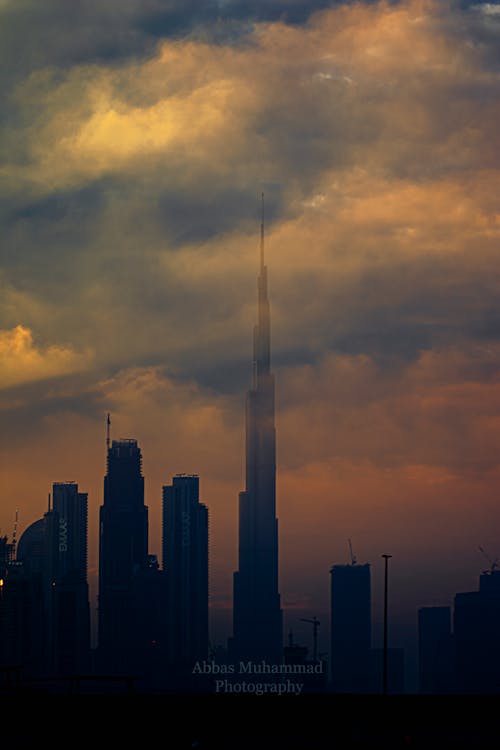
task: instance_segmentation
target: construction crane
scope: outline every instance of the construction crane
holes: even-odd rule
[[[490,569],[486,571],[483,572],[486,574],[492,574],[499,566],[498,557],[496,557],[493,561],[491,558],[481,546],[478,547],[478,548],[490,565]]]
[[[317,648],[318,630],[320,622],[315,616],[311,619],[305,618],[301,618],[301,621],[308,623],[313,625],[313,659],[316,664],[317,661],[317,652],[318,654]]]
[[[352,542],[351,544],[351,539],[348,539],[349,549],[350,551],[351,565],[355,565],[357,563],[357,559],[353,553]]]

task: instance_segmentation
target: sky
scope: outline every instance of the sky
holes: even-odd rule
[[[380,619],[384,553],[390,553],[391,615],[395,634],[415,627],[418,606],[451,603],[456,592],[476,589],[480,572],[490,565],[479,546],[494,560],[500,552],[500,215],[498,205],[500,182],[500,4],[443,0],[384,2],[197,0],[0,0],[0,494],[0,529],[11,536],[16,507],[20,512],[19,533],[44,513],[52,482],[74,480],[89,497],[89,573],[96,592],[98,509],[102,502],[107,411],[111,413],[113,438],[136,438],[143,452],[151,552],[161,554],[161,488],[177,473],[199,473],[202,498],[209,508],[212,639],[221,642],[230,632],[232,577],[237,558],[237,500],[244,481],[244,402],[251,375],[252,329],[255,321],[261,191],[266,199],[266,247],[272,319],[273,370],[276,374],[280,583],[286,626],[307,642],[311,634],[299,617],[320,616],[323,641],[327,633],[330,566],[349,562],[349,538],[359,562],[371,562],[375,619]]]

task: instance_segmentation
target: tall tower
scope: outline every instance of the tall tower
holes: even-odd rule
[[[371,585],[370,564],[358,565],[354,559],[351,565],[334,565],[331,569],[331,667],[332,687],[335,692],[350,692],[359,693],[368,692],[370,676],[371,620]]]
[[[128,665],[132,647],[136,640],[134,635],[135,611],[134,582],[136,574],[148,566],[148,509],[144,503],[144,479],[142,475],[142,455],[136,440],[113,440],[110,447],[108,439],[107,458],[107,473],[104,480],[104,502],[100,509],[99,568],[99,649],[103,665],[112,670],[124,669]]]
[[[258,279],[258,322],[254,329],[253,381],[247,395],[246,410],[246,488],[239,496],[239,566],[234,575],[233,650],[236,658],[282,663],[282,616],[278,583],[278,522],[276,516],[276,443],[275,420],[275,385],[270,366],[270,309],[268,295],[267,272],[264,255],[264,198],[262,194],[262,212],[260,254],[260,267]]]
[[[192,667],[194,662],[208,658],[208,598],[209,594],[208,577],[208,508],[199,501],[199,477],[195,475],[176,475],[171,484],[163,487],[163,567],[167,577],[168,601],[168,641],[169,661],[178,665]]]
[[[48,636],[48,652],[51,668],[58,674],[74,674],[88,670],[90,642],[90,628],[89,595],[87,577],[87,549],[88,495],[78,491],[78,486],[75,482],[53,483],[52,508],[45,514],[47,614],[49,623]]]

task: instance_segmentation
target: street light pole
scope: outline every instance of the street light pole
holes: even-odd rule
[[[384,596],[384,634],[383,657],[383,694],[387,696],[388,690],[388,560],[393,556],[388,554],[383,554],[382,556],[385,560],[385,573]]]

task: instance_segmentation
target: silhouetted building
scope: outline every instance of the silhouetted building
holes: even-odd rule
[[[368,691],[370,683],[371,610],[371,591],[370,564],[334,565],[331,570],[331,648],[330,660],[332,689],[337,692],[349,692],[360,693]]]
[[[11,561],[4,569],[0,585],[0,667],[20,667],[21,673],[26,674],[26,665],[32,661],[32,634],[33,596],[30,578],[21,562]]]
[[[208,657],[208,510],[199,500],[199,477],[195,475],[176,475],[171,484],[163,487],[163,568],[167,575],[168,597],[168,650],[170,663],[189,666]]]
[[[159,569],[157,556],[149,554],[147,558],[147,565],[135,572],[132,581],[132,618],[131,627],[133,634],[133,640],[130,647],[129,664],[138,681],[138,687],[148,689],[164,686],[168,664],[168,606],[168,581],[166,573]]]
[[[22,535],[17,546],[17,557],[7,567],[0,618],[0,650],[5,649],[11,661],[14,657],[21,664],[23,677],[28,678],[79,674],[88,670],[90,649],[90,625],[87,574],[87,494],[78,492],[78,486],[74,482],[53,484],[53,503],[44,517],[31,524]],[[5,660],[5,653],[0,657]]]
[[[492,570],[481,574],[479,591],[456,594],[454,602],[454,636],[457,676],[457,690],[462,693],[475,694],[483,693],[487,694],[500,693],[500,570]]]
[[[41,518],[29,525],[22,534],[17,545],[16,559],[32,572],[43,574],[46,569],[47,550],[46,537],[46,518]]]
[[[45,572],[48,624],[48,651],[51,670],[55,675],[73,675],[88,671],[90,648],[90,625],[89,596],[87,576],[88,501],[86,493],[79,493],[77,483],[53,483],[52,508],[45,515],[46,568]]]
[[[102,669],[123,673],[130,669],[130,661],[134,646],[135,633],[133,626],[136,619],[134,609],[133,580],[138,571],[148,567],[148,510],[144,503],[144,480],[142,474],[142,456],[136,440],[126,440],[112,441],[107,451],[107,473],[104,480],[104,502],[100,509],[99,558],[99,608],[98,631],[100,664]]]
[[[308,659],[308,647],[299,645],[294,641],[292,632],[290,631],[288,637],[288,643],[283,650],[283,664],[292,666],[295,668],[299,666],[307,668],[305,672],[299,672],[302,685],[302,693],[307,694],[318,694],[326,692],[328,677],[328,670],[326,661],[317,657],[312,659]]]
[[[448,693],[453,690],[454,678],[453,645],[451,627],[451,607],[421,607],[418,612],[419,679],[419,692],[427,694],[441,694]]]
[[[22,661],[22,675],[27,678],[45,676],[51,669],[49,658],[49,600],[47,596],[48,590],[46,575],[47,563],[46,518],[42,518],[29,525],[20,537],[16,550],[16,565],[11,568],[17,588],[21,587],[24,592],[24,601],[22,605],[23,621],[17,632],[19,640],[16,650]]]
[[[15,545],[8,542],[8,537],[3,535],[0,539],[0,580],[4,579],[9,564],[13,561],[15,554]]]
[[[305,664],[307,659],[308,649],[306,646],[301,646],[294,641],[292,631],[290,631],[288,637],[288,642],[283,651],[283,663],[292,665],[295,664]]]
[[[267,284],[267,268],[264,263],[264,217],[262,217],[260,259],[260,271],[258,279],[258,321],[254,331],[253,383],[247,395],[246,412],[246,487],[239,497],[239,547],[238,570],[234,575],[233,637],[230,649],[236,658],[256,660],[262,659],[280,663],[282,659],[282,615],[278,582],[278,523],[276,515],[276,453],[274,376],[270,367],[270,312]]]

